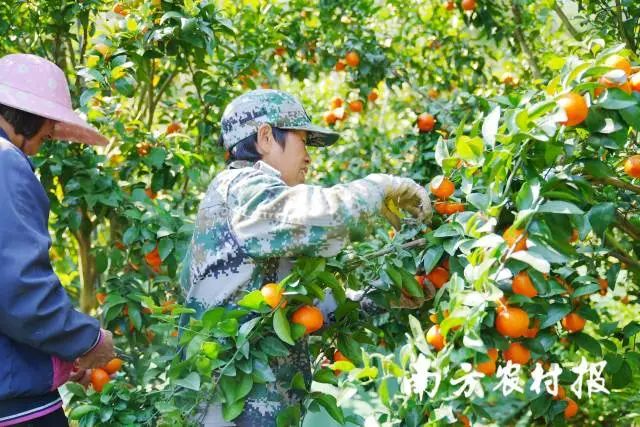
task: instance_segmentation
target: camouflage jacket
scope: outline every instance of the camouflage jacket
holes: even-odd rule
[[[346,245],[350,229],[365,221],[379,211],[384,197],[383,192],[376,184],[366,178],[327,188],[311,185],[286,186],[278,171],[263,162],[234,162],[212,181],[200,206],[197,216],[193,238],[184,264],[181,278],[188,306],[196,310],[196,317],[216,306],[231,306],[249,291],[258,289],[265,283],[278,282],[290,272],[293,258],[297,256],[334,256]],[[258,390],[254,389],[247,399],[243,414],[233,422],[239,426],[264,426],[275,425],[275,418],[280,410],[296,401],[296,397],[285,389],[295,371],[301,371],[310,382],[310,364],[306,342],[302,342],[293,348],[289,357],[274,361],[272,367],[277,378],[276,382]],[[218,406],[211,406],[204,425],[235,425],[223,422]]]

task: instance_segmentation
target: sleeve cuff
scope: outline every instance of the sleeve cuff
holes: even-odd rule
[[[97,337],[92,346],[84,353],[81,355],[83,356],[89,353],[90,352],[98,345],[104,340],[104,335],[101,328],[100,330],[99,328],[99,332]]]

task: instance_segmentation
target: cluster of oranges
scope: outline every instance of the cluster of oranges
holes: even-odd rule
[[[464,204],[459,202],[451,201],[447,201],[448,198],[452,196],[455,191],[455,185],[452,181],[445,177],[436,177],[430,184],[430,192],[439,199],[434,205],[434,209],[441,215],[451,215],[455,213],[462,212],[465,210]]]
[[[471,11],[475,10],[476,6],[476,0],[462,0],[460,5],[463,11]],[[456,6],[454,0],[447,0],[445,4],[444,5],[445,9],[449,11],[454,10]]]
[[[349,51],[343,59],[338,60],[335,66],[335,71],[344,71],[347,66],[354,68],[358,67],[360,63],[360,57],[357,51]]]
[[[104,366],[100,368],[96,368],[91,370],[90,377],[90,381],[93,387],[97,392],[101,392],[106,384],[110,381],[111,377],[109,376],[114,374],[120,370],[123,364],[122,360],[118,358],[115,358],[110,361]]]
[[[335,124],[338,121],[347,119],[348,111],[355,113],[363,112],[364,106],[363,100],[357,99],[350,101],[345,106],[345,101],[341,97],[335,96],[330,102],[330,110],[323,114],[323,118],[326,124],[331,125]]]
[[[322,328],[324,321],[323,313],[317,307],[310,305],[304,305],[293,312],[291,319],[292,322],[304,326],[307,334],[310,334]],[[287,301],[284,297],[284,289],[279,285],[275,283],[268,283],[261,288],[261,292],[266,303],[268,305],[273,309],[286,307]]]

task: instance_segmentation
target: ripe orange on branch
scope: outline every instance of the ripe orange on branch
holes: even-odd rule
[[[360,57],[358,53],[354,51],[351,51],[346,54],[345,59],[346,63],[351,67],[356,67],[359,65],[360,61]]]
[[[100,368],[96,368],[91,371],[90,380],[93,387],[97,392],[102,392],[103,388],[110,380],[109,374],[104,370]]]
[[[517,342],[513,342],[503,353],[503,358],[517,364],[523,365],[529,362],[531,355],[530,351],[522,344]]]
[[[122,366],[123,362],[122,360],[118,358],[114,358],[106,364],[103,368],[108,374],[114,374],[120,370]]]
[[[358,113],[362,111],[364,106],[362,101],[358,100],[354,100],[349,103],[349,109],[353,112],[354,112]]]
[[[158,273],[162,264],[162,260],[159,253],[157,245],[153,250],[145,255],[145,260],[147,264],[151,267],[154,272]]]
[[[634,178],[640,178],[640,155],[633,155],[626,160],[624,164],[624,170],[626,174]]]
[[[335,97],[333,97],[330,102],[330,107],[331,109],[335,109],[343,106],[343,100],[341,97],[337,96]]]
[[[532,298],[538,295],[538,293],[526,271],[521,271],[513,278],[512,283],[512,291],[516,294],[523,295]]]
[[[280,288],[278,284],[274,283],[268,283],[261,288],[261,293],[263,296],[265,301],[271,308],[275,308],[279,305],[283,298],[283,289]],[[286,307],[287,302],[286,300],[282,303],[281,308]]]
[[[579,408],[576,402],[569,398],[566,399],[567,405],[564,411],[564,418],[567,419],[574,417],[577,413]]]
[[[497,312],[495,323],[496,330],[502,335],[507,337],[516,338],[524,336],[529,328],[529,316],[523,309],[506,306]]]
[[[420,132],[429,132],[433,130],[435,126],[436,121],[435,117],[431,114],[427,113],[423,113],[418,116],[417,120],[417,124]]]
[[[617,69],[623,70],[627,75],[631,74],[631,65],[628,59],[622,56],[616,54],[609,57],[605,60],[604,65]]]
[[[562,325],[569,333],[573,333],[581,331],[584,327],[586,323],[586,319],[574,312],[567,315],[567,316],[562,319]]]
[[[442,177],[442,178],[438,183],[438,177],[431,181],[430,188],[431,193],[440,199],[444,200],[450,197],[455,191],[455,184],[446,177]]]
[[[498,352],[496,348],[492,348],[487,351],[487,354],[489,357],[491,359],[485,362],[481,362],[476,365],[476,370],[483,373],[487,376],[491,376],[495,374],[496,370],[496,362],[498,358]]]
[[[322,312],[318,308],[314,306],[307,305],[300,308],[293,313],[291,320],[294,323],[302,325],[306,328],[306,333],[310,334],[318,330],[323,326],[324,320]]]
[[[441,334],[439,325],[435,324],[428,331],[426,335],[426,341],[431,345],[438,351],[439,351],[444,347],[445,343],[445,337]]]
[[[566,126],[575,126],[583,122],[587,118],[589,109],[585,100],[584,97],[579,94],[574,92],[567,93],[569,94],[564,95],[557,100],[558,106],[565,112],[567,119],[560,123]]]
[[[471,11],[475,9],[476,5],[476,0],[462,0],[461,5],[462,9],[466,11]]]
[[[526,241],[527,235],[522,229],[517,229],[512,226],[507,228],[503,234],[503,237],[509,248],[514,247],[514,252],[516,251],[527,250],[527,245]],[[519,237],[520,239],[516,245],[516,242]],[[521,239],[520,236],[524,236]]]
[[[378,99],[379,95],[378,91],[374,88],[368,95],[367,97],[370,102],[374,102]]]
[[[433,269],[430,273],[426,275],[426,278],[433,284],[435,288],[440,289],[444,284],[448,282],[450,276],[448,271],[444,268],[439,266]]]

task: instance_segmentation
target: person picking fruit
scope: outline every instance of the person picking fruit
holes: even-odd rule
[[[97,320],[76,310],[54,272],[49,257],[50,237],[48,232],[49,198],[34,172],[35,168],[28,156],[35,155],[45,141],[51,138],[91,144],[105,144],[106,140],[73,111],[68,87],[63,71],[46,59],[27,54],[12,54],[0,58],[0,192],[3,204],[0,214],[0,358],[0,426],[21,425],[56,427],[68,425],[57,388],[71,378],[71,371],[76,363],[79,371],[105,364],[114,357],[111,333],[100,328]]]
[[[371,174],[362,179],[330,187],[305,184],[312,163],[307,147],[329,147],[338,140],[339,135],[334,131],[314,125],[300,102],[290,94],[274,90],[256,90],[241,95],[228,105],[222,116],[220,141],[227,152],[228,167],[214,178],[200,206],[191,245],[183,266],[182,283],[187,293],[187,305],[196,310],[196,317],[214,306],[232,306],[248,291],[259,289],[266,284],[280,281],[291,270],[292,258],[303,256],[333,257],[346,245],[350,231],[381,214],[396,226],[399,221],[386,205],[390,201],[422,221],[428,221],[432,214],[430,200],[425,189],[410,179],[384,174]],[[233,421],[237,426],[274,425],[278,412],[300,399],[285,380],[266,384],[258,395],[250,394],[242,414]],[[272,367],[277,378],[291,378],[291,373],[300,372],[309,380],[311,372],[306,340],[300,340],[291,350],[288,360]],[[305,325],[309,333],[322,327],[322,317],[316,307],[306,306],[297,311],[292,320]],[[205,425],[223,425],[220,405],[210,405],[205,418]],[[278,289],[268,289],[267,297],[278,299]]]

